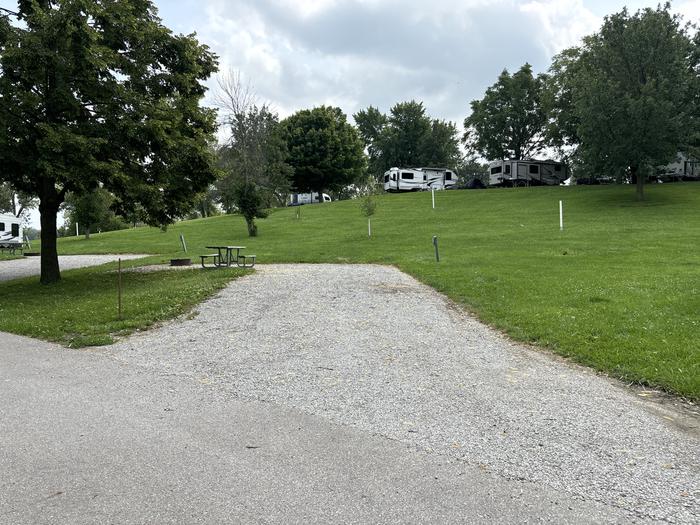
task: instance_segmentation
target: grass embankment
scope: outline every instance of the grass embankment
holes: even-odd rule
[[[355,201],[301,207],[301,220],[295,220],[296,209],[279,210],[259,223],[259,238],[248,239],[242,218],[229,216],[179,223],[165,232],[150,227],[93,236],[90,240],[65,239],[59,244],[62,253],[176,253],[182,233],[192,254],[207,253],[205,245],[215,243],[245,244],[249,253],[257,253],[259,262],[365,262],[394,264],[467,307],[484,321],[523,341],[537,344],[628,381],[661,387],[695,399],[700,399],[700,184],[688,183],[648,187],[647,202],[637,203],[631,186],[613,186],[441,192],[436,195],[437,209],[432,211],[430,193],[380,196],[378,211],[372,221],[373,238],[367,239],[365,222]],[[559,231],[558,199],[565,200],[565,231]],[[441,263],[435,263],[431,236],[439,236]]]
[[[212,271],[187,270],[179,271],[161,271],[148,273],[122,272],[123,303],[122,319],[118,319],[116,262],[97,267],[66,271],[59,283],[48,286],[40,285],[35,277],[0,283],[0,330],[57,342],[72,347],[109,344],[117,337],[185,313],[193,306],[223,287],[232,279],[242,274],[243,270],[231,269]],[[141,263],[134,261],[123,263],[127,267]]]

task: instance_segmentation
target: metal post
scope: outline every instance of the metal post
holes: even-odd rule
[[[371,237],[371,218],[368,218],[368,237]]]
[[[435,191],[434,187],[431,188],[432,198],[432,209],[435,209]]]
[[[76,223],[75,227],[76,229],[76,237],[80,236],[79,235],[79,226],[77,222]]]
[[[437,236],[433,236],[432,240],[435,250],[435,252],[436,262],[440,262],[439,253],[438,242],[438,238]]]
[[[187,253],[187,249],[185,239],[183,234],[180,234],[180,241],[184,252]]]
[[[121,320],[122,318],[122,292],[121,261],[121,257],[118,260],[118,319]]]

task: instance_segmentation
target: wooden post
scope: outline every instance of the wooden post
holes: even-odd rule
[[[122,318],[122,289],[121,266],[121,257],[118,260],[118,319],[121,320]]]

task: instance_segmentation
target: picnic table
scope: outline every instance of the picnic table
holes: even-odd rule
[[[246,248],[245,246],[208,246],[205,248],[213,250],[217,250],[218,254],[218,261],[214,262],[218,266],[231,266],[231,264],[237,263],[240,256],[240,251]],[[235,257],[233,252],[235,251]]]

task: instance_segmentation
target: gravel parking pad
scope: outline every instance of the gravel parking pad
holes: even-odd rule
[[[579,497],[624,509],[632,518],[692,522],[700,520],[700,443],[697,418],[678,424],[676,413],[645,400],[617,383],[582,368],[508,340],[458,309],[442,296],[392,267],[361,265],[278,265],[258,267],[255,274],[239,279],[198,308],[198,314],[130,338],[105,350],[120,360],[172,374],[187,375],[216,386],[222,394],[241,400],[263,401],[294,408],[348,426],[405,443],[418,449],[468,463],[505,478],[535,482]]]
[[[4,261],[0,261],[0,282],[36,275],[40,275],[40,256],[26,257],[20,259],[13,259]],[[73,255],[59,256],[59,265],[61,270],[66,270],[99,265],[116,261],[120,258],[123,260],[140,259],[148,255],[125,254],[120,255]]]

